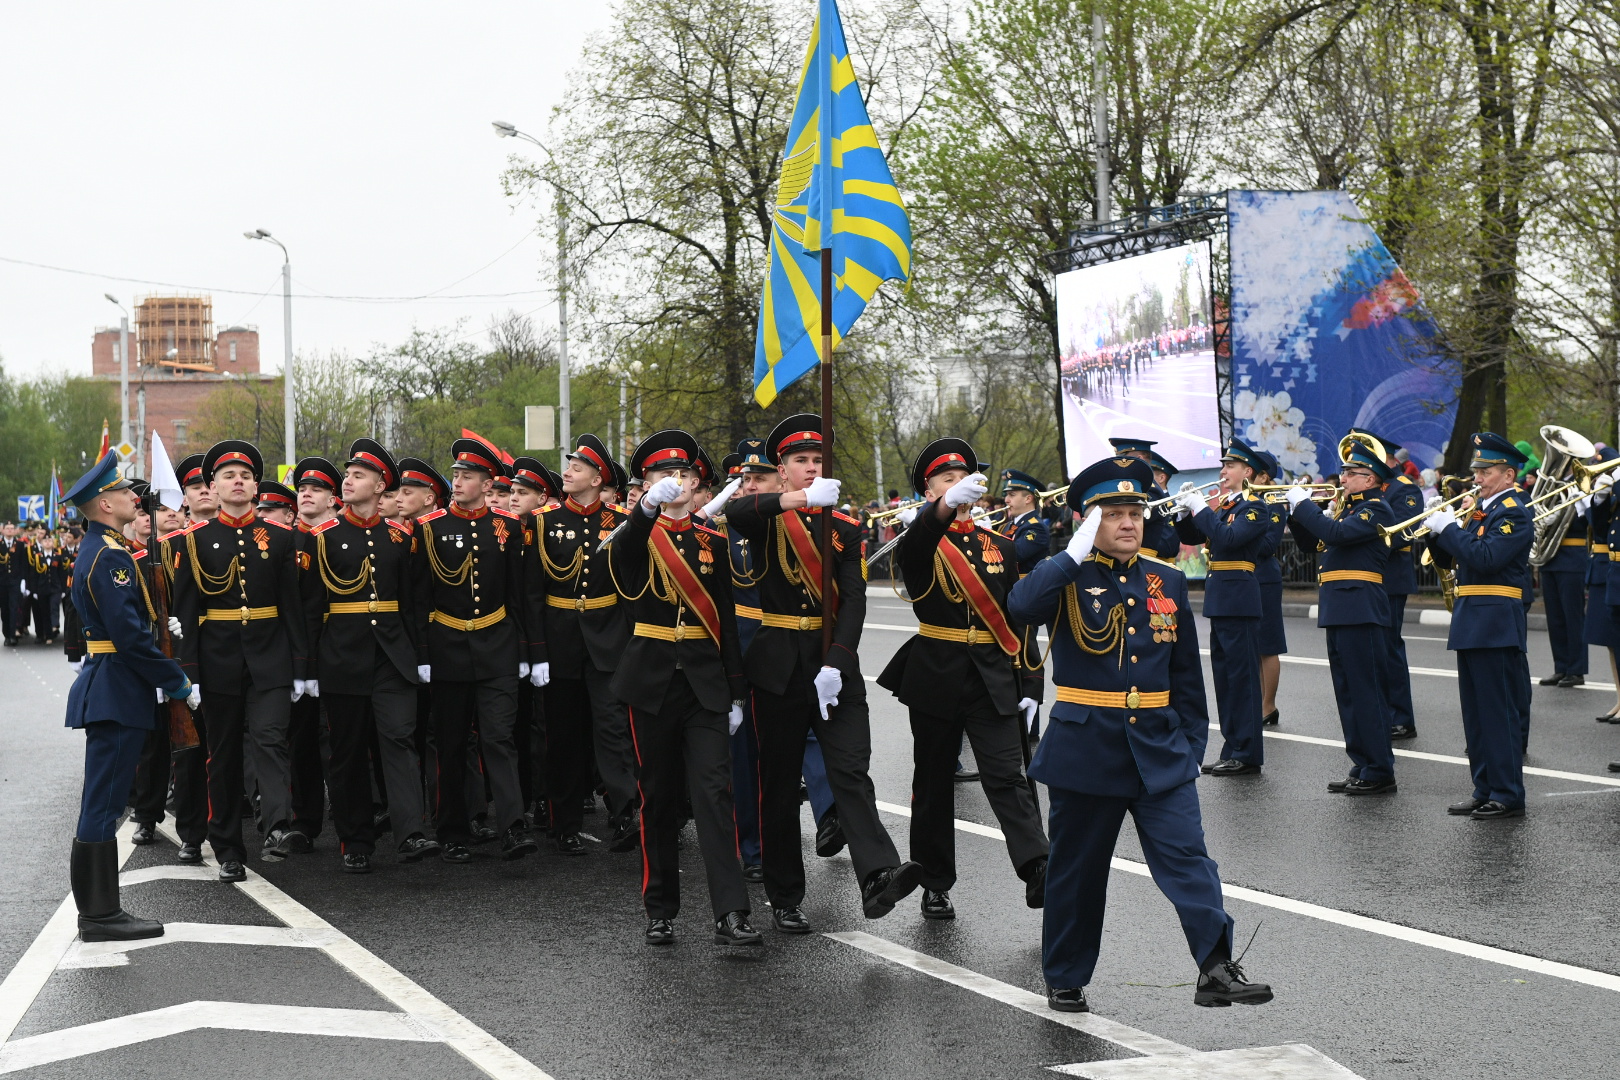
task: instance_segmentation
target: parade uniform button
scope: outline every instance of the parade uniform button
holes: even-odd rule
[[[1127,598],[1127,602],[1128,606],[1135,606],[1135,598]]]
[[[1131,635],[1135,635],[1136,631],[1136,627],[1127,627],[1127,633]]]
[[[1134,724],[1137,722],[1137,718],[1134,716],[1128,717],[1129,723]]]

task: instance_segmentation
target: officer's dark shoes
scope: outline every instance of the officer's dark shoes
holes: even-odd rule
[[[1565,676],[1561,673],[1556,672],[1548,676],[1544,677],[1539,680],[1539,684],[1543,686],[1558,686]]]
[[[374,813],[373,822],[374,833],[379,834],[391,831],[391,818],[388,810],[382,810]]]
[[[885,868],[872,873],[863,887],[862,896],[865,917],[869,919],[882,918],[893,910],[894,906],[918,887],[923,871],[919,863],[907,860],[897,867]]]
[[[1394,741],[1398,741],[1411,739],[1418,736],[1414,725],[1395,725],[1390,728],[1389,738]]]
[[[584,798],[582,804],[582,812],[586,814],[594,814],[598,808],[596,798],[594,793],[588,793]]]
[[[1273,999],[1273,993],[1269,985],[1247,981],[1238,962],[1224,959],[1199,976],[1194,1001],[1195,1005],[1207,1007],[1227,1007],[1234,1004],[1257,1005],[1269,1002]]]
[[[742,877],[747,882],[757,884],[762,883],[764,879],[763,870],[761,864],[747,864],[742,867]]]
[[[1200,768],[1201,773],[1207,775],[1211,773],[1216,766],[1223,763],[1225,759],[1220,759],[1215,762],[1202,764]]]
[[[645,934],[646,943],[650,945],[665,945],[672,944],[674,940],[674,932],[672,920],[666,919],[650,919]]]
[[[924,889],[921,904],[921,914],[925,920],[951,920],[955,918],[955,910],[948,892]]]
[[[746,912],[738,910],[727,913],[716,921],[714,942],[718,945],[738,947],[763,947],[763,938],[748,922]]]
[[[819,857],[827,858],[836,855],[846,846],[846,838],[841,826],[836,805],[829,808],[818,825],[816,840],[816,852]]]
[[[502,859],[510,861],[538,852],[540,846],[527,829],[514,827],[507,830],[503,839],[502,850]]]
[[[1048,858],[1038,857],[1030,862],[1020,873],[1026,885],[1026,907],[1033,909],[1044,908],[1046,882],[1048,869]]]
[[[455,842],[444,844],[440,857],[442,861],[449,863],[462,864],[470,862],[472,858],[471,850],[466,844]]]
[[[347,873],[354,874],[369,874],[371,869],[370,859],[368,855],[360,853],[345,853],[342,857],[343,870]]]
[[[1510,807],[1496,800],[1488,800],[1476,807],[1469,815],[1474,820],[1493,820],[1507,818],[1524,817],[1524,807]]]
[[[1228,759],[1218,762],[1208,770],[1211,776],[1227,777],[1256,774],[1261,773],[1261,767],[1255,764],[1234,759]]]
[[[119,893],[119,863],[116,839],[102,842],[84,843],[74,839],[70,862],[70,877],[78,914],[78,928],[81,941],[131,940],[163,936],[164,930],[161,923],[134,917],[121,908]]]
[[[1620,773],[1620,761],[1612,761],[1608,763],[1607,768],[1609,772]]]
[[[1447,806],[1447,814],[1455,816],[1468,816],[1484,804],[1486,800],[1470,798]]]
[[[1566,674],[1558,681],[1557,685],[1562,688],[1571,688],[1584,685],[1585,681],[1584,676],[1576,674]]]
[[[640,844],[640,831],[636,813],[632,811],[629,815],[622,819],[617,826],[608,846],[611,852],[622,853],[636,850]]]
[[[1263,718],[1263,726],[1279,726],[1280,722],[1280,710],[1274,709]]]
[[[1336,793],[1340,794],[1344,793],[1349,786],[1357,780],[1357,776],[1351,775],[1344,780],[1332,781],[1328,782],[1326,786],[1329,793]]]
[[[266,836],[261,852],[261,860],[269,862],[277,862],[281,861],[290,855],[293,849],[292,831],[278,828],[273,830]]]
[[[499,838],[499,833],[483,820],[479,819],[469,823],[469,833],[472,845],[479,845],[492,842]]]
[[[1395,794],[1397,790],[1396,780],[1392,778],[1385,780],[1369,780],[1357,779],[1347,782],[1343,793],[1349,796],[1361,796]]]
[[[955,782],[977,782],[980,778],[980,774],[978,770],[971,770],[958,767],[953,778]]]
[[[232,860],[227,860],[219,864],[218,875],[219,881],[228,883],[246,881],[246,876],[245,868],[240,861]]]
[[[411,836],[400,843],[397,849],[400,862],[413,863],[420,861],[429,854],[437,853],[442,850],[441,846],[437,841],[429,839],[418,833]]]
[[[155,826],[150,823],[137,823],[131,837],[131,842],[138,846],[145,846],[154,843],[156,838]]]
[[[557,837],[556,844],[558,851],[565,856],[582,856],[588,853],[582,841],[578,834],[568,834]]]
[[[285,846],[290,854],[307,854],[312,852],[314,847],[312,839],[305,833],[297,829],[288,829],[285,836]]]
[[[1049,1008],[1060,1012],[1081,1013],[1090,1012],[1084,988],[1049,988],[1047,998]]]
[[[181,843],[176,858],[177,862],[189,865],[200,864],[203,860],[200,845],[191,843]]]
[[[799,907],[777,907],[772,909],[772,918],[773,926],[778,932],[790,934],[807,934],[811,932],[810,922]]]

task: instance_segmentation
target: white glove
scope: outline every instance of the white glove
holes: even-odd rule
[[[431,669],[430,665],[418,665],[417,670],[420,682],[426,684],[431,682]]]
[[[1025,697],[1018,702],[1018,708],[1023,714],[1023,719],[1027,730],[1033,732],[1035,720],[1040,706],[1033,698]]]
[[[1616,479],[1615,474],[1612,471],[1601,474],[1594,483],[1594,490],[1601,489],[1606,489],[1615,485]]]
[[[196,711],[200,706],[200,686],[193,683],[190,692],[185,699],[185,702],[192,711]]]
[[[161,688],[155,688],[156,700],[158,705],[163,705],[168,699],[166,692]]]
[[[807,506],[812,507],[827,507],[835,505],[838,501],[841,481],[823,477],[816,477],[805,490]]]
[[[20,595],[25,598],[29,597],[31,595],[27,585],[26,581],[19,582],[20,591]]]
[[[943,496],[946,505],[953,510],[975,502],[988,491],[985,477],[981,474],[974,473],[956,482]]]
[[[918,511],[916,507],[910,507],[901,511],[898,516],[899,521],[904,525],[909,527],[916,518]]]
[[[647,516],[656,517],[660,507],[664,504],[679,498],[682,492],[682,483],[673,477],[665,477],[648,487],[642,496],[639,505],[645,508]]]
[[[177,617],[169,616],[167,620],[167,624],[170,635],[175,639],[180,639],[183,637],[181,624]]]
[[[1183,491],[1176,496],[1175,503],[1180,510],[1190,515],[1195,515],[1200,511],[1206,508],[1207,504],[1200,490],[1195,489],[1190,491]]]
[[[298,702],[304,695],[306,691],[305,681],[301,679],[294,679],[291,691],[291,701],[294,703]]]
[[[1200,490],[1192,481],[1184,481],[1180,486],[1177,493],[1179,495],[1194,491]]]
[[[1301,503],[1309,500],[1310,496],[1308,491],[1304,488],[1296,485],[1285,490],[1285,498],[1291,510],[1295,509]]]
[[[311,698],[318,698],[320,695],[320,689],[318,680],[314,679],[306,679],[304,684],[305,694]]]
[[[1082,521],[1076,526],[1065,550],[1078,566],[1092,552],[1101,517],[1101,506],[1094,506]]]
[[[530,674],[531,668],[530,664],[526,662],[520,661],[518,668],[518,677],[521,679],[527,678]]]
[[[813,679],[822,718],[827,719],[829,707],[838,704],[842,681],[841,671],[824,665]]]
[[[1424,521],[1423,526],[1436,536],[1444,531],[1447,527],[1456,524],[1456,517],[1448,510],[1442,510],[1431,513]]]
[[[1444,500],[1439,494],[1429,496],[1424,506],[1426,510],[1433,511],[1440,507]]]
[[[80,660],[72,660],[68,662],[70,668],[74,673],[76,675],[81,672],[85,662],[83,658],[78,659]]]
[[[742,725],[743,719],[743,712],[741,702],[733,702],[730,707],[728,719],[729,727],[729,734],[735,735]]]
[[[546,686],[551,679],[549,662],[543,662],[532,665],[529,675],[530,683],[537,688]]]
[[[709,502],[702,508],[701,513],[705,518],[713,518],[721,512],[728,501],[732,498],[742,481],[740,476],[733,479]]]

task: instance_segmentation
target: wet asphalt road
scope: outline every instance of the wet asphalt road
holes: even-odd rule
[[[329,831],[312,855],[250,869],[540,1069],[558,1078],[705,1076],[1038,1077],[1053,1065],[1133,1056],[1129,1049],[902,967],[822,934],[793,940],[769,933],[763,953],[729,956],[707,942],[703,879],[689,831],[686,909],[673,949],[642,945],[638,857],[593,848],[588,859],[543,855],[511,865],[484,854],[469,866],[380,864],[369,878],[343,876]],[[1528,776],[1528,817],[1489,824],[1445,816],[1445,805],[1469,793],[1464,765],[1398,757],[1398,796],[1353,801],[1324,791],[1347,767],[1341,749],[1270,737],[1263,776],[1199,782],[1210,848],[1226,883],[1598,972],[1620,976],[1620,788],[1584,780]],[[1193,969],[1170,904],[1139,874],[1113,873],[1102,960],[1090,996],[1099,1015],[1200,1050],[1306,1043],[1365,1078],[1620,1076],[1614,1053],[1616,992],[1241,899],[1228,900],[1242,941],[1261,925],[1245,965],[1278,991],[1265,1008],[1206,1010],[1191,1006]],[[12,971],[67,894],[66,853],[76,809],[82,739],[59,725],[69,674],[56,649],[0,649],[0,971]],[[379,1012],[395,1006],[320,949],[173,942],[131,954],[123,967],[69,967],[50,975],[15,1028],[14,1041],[197,1000]],[[912,898],[881,922],[862,919],[848,858],[818,860],[805,842],[811,880],[805,909],[819,932],[862,931],[1025,990],[1041,992],[1039,912],[1029,911],[1000,841],[959,831],[955,923],[924,923]],[[22,1076],[120,1077],[213,1075],[469,1077],[483,1075],[467,1058],[436,1042],[201,1029],[27,1069]],[[1529,765],[1599,777],[1620,751],[1620,728],[1593,723],[1614,691],[1536,688]],[[125,887],[128,907],[170,921],[278,927],[283,921],[237,890],[208,881],[157,880]],[[1339,735],[1326,666],[1291,661],[1283,666],[1281,733],[1331,739]],[[880,801],[908,803],[910,739],[903,709],[873,687],[874,777]],[[1414,675],[1420,738],[1404,748],[1439,755],[1463,755],[1455,678]],[[907,635],[879,627],[915,625],[907,604],[873,588],[862,655],[873,675]],[[1455,670],[1439,628],[1407,627],[1413,667]],[[1292,657],[1325,657],[1322,633],[1302,619],[1287,622]],[[958,785],[958,818],[995,825],[977,785]],[[125,870],[172,864],[172,844],[136,850]],[[1549,670],[1545,634],[1531,634],[1532,673]],[[1117,855],[1141,861],[1128,824]],[[902,853],[907,820],[887,814]],[[0,1017],[17,981],[0,990]],[[586,831],[606,829],[599,812]]]

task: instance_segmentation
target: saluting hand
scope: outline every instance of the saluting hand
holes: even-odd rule
[[[1101,506],[1094,506],[1075,529],[1066,547],[1067,555],[1078,564],[1088,557],[1093,549],[1101,518]]]
[[[742,482],[741,476],[732,479],[721,491],[717,496],[704,506],[700,512],[703,517],[712,518],[720,513],[727,503],[731,499]]]

